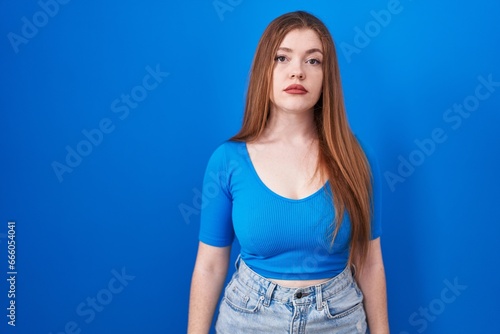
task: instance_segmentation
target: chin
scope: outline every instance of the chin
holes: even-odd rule
[[[272,102],[272,104],[276,109],[284,111],[290,113],[298,113],[305,112],[309,111],[313,109],[316,102],[300,100],[297,99],[293,100],[289,98],[285,101],[280,101],[277,103]]]
[[[290,112],[297,113],[301,113],[308,112],[313,110],[314,105],[308,105],[310,104],[304,105],[299,105],[295,104],[293,105],[289,105],[285,106],[284,105],[282,109],[287,111]]]

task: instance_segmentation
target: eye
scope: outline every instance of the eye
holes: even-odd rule
[[[313,59],[315,58],[307,60],[307,64],[308,63],[312,65],[317,65],[321,64],[321,61],[317,59]]]
[[[280,62],[284,62],[286,61],[286,57],[284,56],[276,56],[275,59],[275,61]]]

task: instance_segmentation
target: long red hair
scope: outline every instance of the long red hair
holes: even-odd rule
[[[231,140],[238,141],[251,141],[257,139],[263,132],[269,116],[271,103],[270,97],[275,56],[280,45],[287,33],[295,29],[311,29],[316,32],[322,43],[324,56],[322,65],[324,74],[322,94],[314,108],[314,116],[319,139],[319,162],[316,170],[327,176],[333,195],[333,204],[335,208],[334,227],[331,241],[334,242],[346,212],[349,216],[351,224],[351,234],[349,264],[356,262],[361,268],[368,252],[368,245],[371,238],[372,193],[371,173],[368,162],[362,148],[353,134],[348,123],[344,105],[340,75],[334,43],[330,33],[322,21],[307,12],[299,11],[285,14],[272,21],[265,30],[258,44],[251,69],[242,128]]]

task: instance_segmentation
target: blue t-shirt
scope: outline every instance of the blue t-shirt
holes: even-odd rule
[[[216,149],[209,160],[204,179],[202,195],[201,223],[199,238],[203,243],[214,246],[222,247],[231,245],[236,235],[241,246],[241,257],[250,268],[262,276],[272,279],[284,279],[301,280],[329,278],[337,275],[346,267],[349,255],[350,223],[347,211],[333,246],[331,244],[331,236],[333,229],[334,210],[329,183],[310,196],[298,200],[286,198],[275,193],[262,182],[255,170],[244,142],[226,141]],[[372,240],[381,235],[380,209],[380,183],[378,169],[373,158],[367,154],[372,170],[374,181],[374,207],[372,221]]]

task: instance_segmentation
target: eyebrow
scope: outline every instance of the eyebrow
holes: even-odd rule
[[[314,48],[307,50],[305,53],[309,55],[310,54],[317,52],[318,52],[322,54],[324,53],[319,49],[318,48]],[[290,48],[284,47],[280,47],[277,49],[283,51],[288,52],[292,52],[294,51]]]

